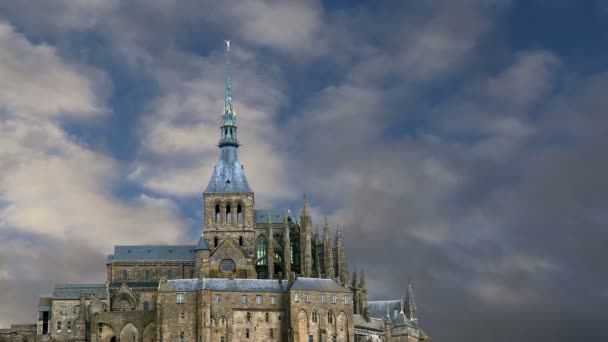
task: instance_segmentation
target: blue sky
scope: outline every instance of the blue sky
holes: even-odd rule
[[[201,196],[218,156],[218,126],[223,103],[225,39],[232,39],[233,94],[239,122],[240,156],[259,208],[289,208],[299,213],[302,193],[308,195],[317,224],[327,216],[333,230],[340,223],[351,268],[365,268],[371,299],[400,298],[412,276],[422,324],[435,340],[602,340],[608,337],[598,322],[605,320],[608,283],[605,267],[608,216],[607,106],[608,66],[608,2],[601,0],[577,1],[444,0],[363,2],[275,1],[242,2],[101,0],[81,1],[57,0],[43,3],[9,2],[0,4],[0,289],[0,325],[31,321],[38,296],[50,293],[53,283],[103,282],[104,258],[115,244],[195,243],[201,227]]]

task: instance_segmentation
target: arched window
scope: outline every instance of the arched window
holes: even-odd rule
[[[243,246],[243,237],[241,236],[239,236],[239,246]]]
[[[214,247],[217,247],[218,245],[218,237],[214,237]]]
[[[243,205],[239,204],[237,206],[237,222],[241,222],[243,221],[243,217],[242,206]]]
[[[218,203],[215,207],[215,213],[214,218],[215,222],[219,222],[220,218],[220,207]]]
[[[229,203],[226,207],[226,222],[231,222],[232,220],[231,206]]]
[[[333,314],[330,310],[327,315],[327,320],[328,324],[333,324]]]
[[[261,235],[257,238],[256,245],[256,256],[258,259],[258,261],[257,265],[260,266],[264,266],[267,264],[266,255],[266,238],[262,235]]]
[[[234,261],[230,259],[224,259],[220,264],[220,270],[223,272],[229,273],[233,273],[235,270],[236,266]]]
[[[318,314],[316,310],[313,310],[312,313],[312,322],[314,323],[318,323]]]

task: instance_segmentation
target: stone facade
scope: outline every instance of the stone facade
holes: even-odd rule
[[[419,328],[412,288],[408,287],[407,297],[402,301],[368,302],[364,273],[349,275],[340,228],[335,229],[333,242],[329,224],[325,220],[322,235],[313,232],[313,223],[305,196],[300,214],[296,216],[288,209],[255,209],[255,196],[246,179],[244,169],[237,156],[238,146],[236,116],[233,111],[230,75],[228,66],[226,89],[226,101],[220,129],[220,157],[203,196],[202,207],[204,214],[201,236],[196,244],[177,246],[116,246],[112,255],[108,256],[106,282],[102,284],[80,285],[57,285],[51,297],[40,298],[38,324],[0,330],[0,341],[57,341],[132,342],[169,341],[173,342],[284,341],[302,342],[369,341],[403,342],[428,341],[426,334]]]

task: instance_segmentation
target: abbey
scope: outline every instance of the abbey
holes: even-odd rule
[[[419,327],[411,284],[403,287],[408,293],[402,300],[368,301],[365,274],[349,274],[340,229],[331,234],[326,220],[321,234],[314,231],[306,197],[302,202],[301,212],[297,215],[286,209],[255,209],[255,193],[250,186],[238,157],[237,119],[233,106],[228,43],[224,110],[220,120],[219,159],[203,195],[204,220],[200,239],[195,244],[171,246],[165,245],[116,246],[113,255],[107,256],[107,280],[102,284],[73,284],[55,285],[52,296],[39,299],[37,324],[14,325],[9,329],[0,329],[0,341],[119,341],[126,342],[169,341],[173,342],[284,341],[310,342],[363,341],[410,342],[431,340]]]

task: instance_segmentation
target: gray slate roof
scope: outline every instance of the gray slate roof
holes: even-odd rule
[[[290,289],[291,290],[317,291],[332,292],[350,293],[349,289],[341,285],[336,281],[332,279],[306,278],[304,277],[298,277],[293,284]]]
[[[368,312],[371,318],[372,317],[385,318],[387,313],[387,305],[388,303],[391,319],[394,321],[400,309],[401,300],[386,300],[384,301],[368,301]]]
[[[287,281],[283,281],[279,284],[279,280],[261,279],[236,279],[214,278],[206,279],[183,279],[167,280],[166,286],[161,285],[161,291],[196,291],[201,290],[224,291],[249,292],[285,292],[288,290]]]
[[[268,215],[270,211],[272,223],[279,224],[283,222],[283,216],[286,212],[289,218],[291,218],[292,222],[296,223],[296,218],[291,212],[287,210],[275,209],[258,209],[254,211],[254,223],[268,223]]]
[[[355,314],[354,317],[354,324],[355,328],[364,329],[371,329],[379,331],[383,331],[384,329],[384,322],[382,319],[376,318],[370,318],[370,322],[365,321],[365,320],[361,315]]]
[[[190,245],[173,246],[165,245],[143,245],[141,246],[115,246],[114,255],[112,256],[114,261],[187,261],[194,260],[194,246]]]
[[[232,146],[225,146],[220,149],[221,153],[220,158],[214,169],[214,172],[209,182],[205,192],[218,193],[249,193],[253,192],[249,186],[242,165],[238,159],[237,148]]]
[[[92,294],[97,298],[102,299],[106,299],[106,289],[105,284],[56,284],[53,293],[53,299],[62,299],[64,300],[79,299],[81,293],[85,293],[88,300]]]
[[[203,236],[201,236],[197,244],[194,249],[195,251],[198,250],[209,250],[208,244]]]
[[[130,288],[158,288],[160,282],[156,281],[133,281],[135,282],[114,282],[110,283],[110,289],[114,289],[119,288],[121,287],[123,283],[127,285]]]

